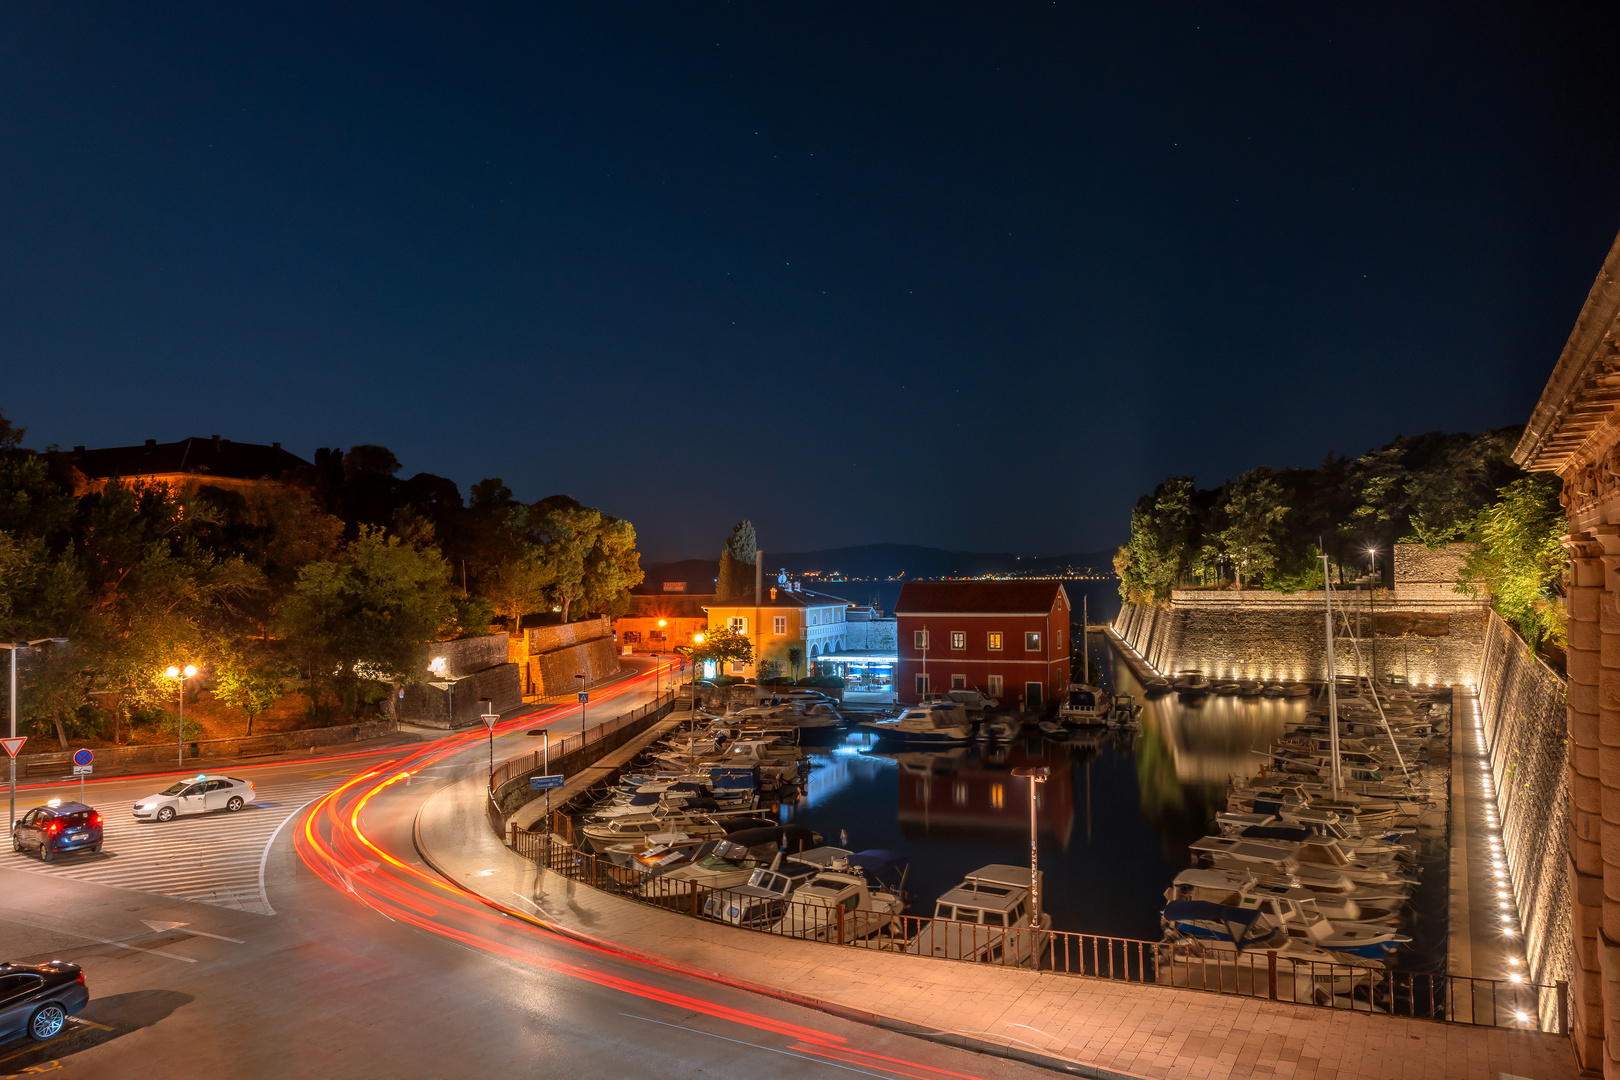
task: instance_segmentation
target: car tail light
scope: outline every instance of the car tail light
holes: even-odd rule
[[[91,819],[91,823],[98,826],[102,824],[102,816],[98,813],[92,813]]]
[[[77,975],[77,976],[75,981],[82,984],[86,982],[85,976],[82,971]]]
[[[60,827],[59,823],[53,820],[48,827],[48,832],[53,835],[57,833]]]

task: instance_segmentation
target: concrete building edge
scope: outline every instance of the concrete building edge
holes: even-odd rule
[[[879,1013],[857,1009],[736,978],[702,968],[683,965],[667,958],[535,917],[458,882],[438,864],[421,838],[420,809],[413,819],[413,845],[423,860],[448,884],[502,914],[591,947],[614,952],[650,966],[756,994],[873,1027],[945,1045],[966,1049],[1092,1080],[1142,1080],[1146,1078],[949,1031],[928,1028]],[[542,873],[550,872],[537,866]]]

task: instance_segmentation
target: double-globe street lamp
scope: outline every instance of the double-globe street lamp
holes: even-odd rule
[[[177,679],[180,691],[179,698],[179,719],[177,725],[177,743],[178,763],[183,769],[184,765],[184,701],[186,681],[197,673],[197,667],[188,664],[182,669],[175,666],[168,667],[164,673],[166,677]]]

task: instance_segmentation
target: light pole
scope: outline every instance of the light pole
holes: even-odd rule
[[[17,739],[18,692],[17,673],[17,652],[54,639],[43,638],[24,642],[2,643],[0,647],[6,649],[10,653],[9,678],[8,739]],[[9,805],[7,821],[15,821],[16,757],[16,752],[11,750],[8,754],[10,772],[9,777]]]
[[[489,756],[489,774],[492,784],[493,770],[493,728],[500,717],[492,711],[492,699],[484,698],[478,700],[481,707],[481,720],[485,723],[488,734]]]
[[[1032,965],[1038,971],[1040,967],[1040,944],[1039,934],[1041,919],[1040,892],[1038,864],[1037,827],[1037,785],[1044,783],[1049,777],[1050,771],[1047,766],[1013,769],[1013,775],[1029,778],[1031,896]]]
[[[663,628],[667,627],[667,620],[659,618],[658,623],[660,630],[660,651],[655,654],[655,700],[661,699],[661,668],[662,650],[667,644],[667,631]]]
[[[543,744],[542,775],[549,775],[549,730],[541,729],[527,731],[529,737],[539,736],[543,738]],[[551,796],[549,787],[546,791],[546,811],[547,831],[550,832],[552,827],[551,808]]]
[[[1377,679],[1376,630],[1376,620],[1374,602],[1374,591],[1376,587],[1376,557],[1378,550],[1375,546],[1367,549],[1370,560],[1368,591],[1368,604],[1371,639],[1370,646],[1372,673],[1372,682],[1375,686]]]
[[[177,752],[179,767],[184,768],[184,697],[186,680],[195,675],[197,671],[196,667],[188,664],[182,669],[172,666],[168,667],[165,672],[166,677],[177,679],[179,687],[179,717],[177,725]]]

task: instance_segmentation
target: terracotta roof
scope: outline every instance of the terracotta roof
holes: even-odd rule
[[[765,608],[800,608],[831,606],[848,606],[850,602],[843,598],[806,589],[792,591],[780,585],[773,586],[768,584],[763,591],[761,604],[755,605],[755,593],[751,585],[744,593],[738,594],[724,601],[713,601],[707,606],[715,608],[738,608],[759,606]],[[777,590],[774,601],[770,593],[773,587]]]
[[[148,439],[145,445],[94,449],[74,447],[72,451],[59,451],[60,456],[89,478],[136,477],[159,474],[192,473],[202,478],[210,476],[245,480],[266,478],[278,479],[288,472],[310,469],[310,463],[281,448],[279,443],[268,445],[243,443],[219,438],[191,437],[178,442],[162,443]]]
[[[620,617],[633,618],[705,618],[705,605],[713,603],[714,595],[676,593],[647,595],[631,593],[630,608]]]
[[[1030,580],[976,580],[947,582],[907,582],[902,588],[895,606],[896,615],[940,613],[965,613],[1046,614],[1063,591],[1061,582]]]

